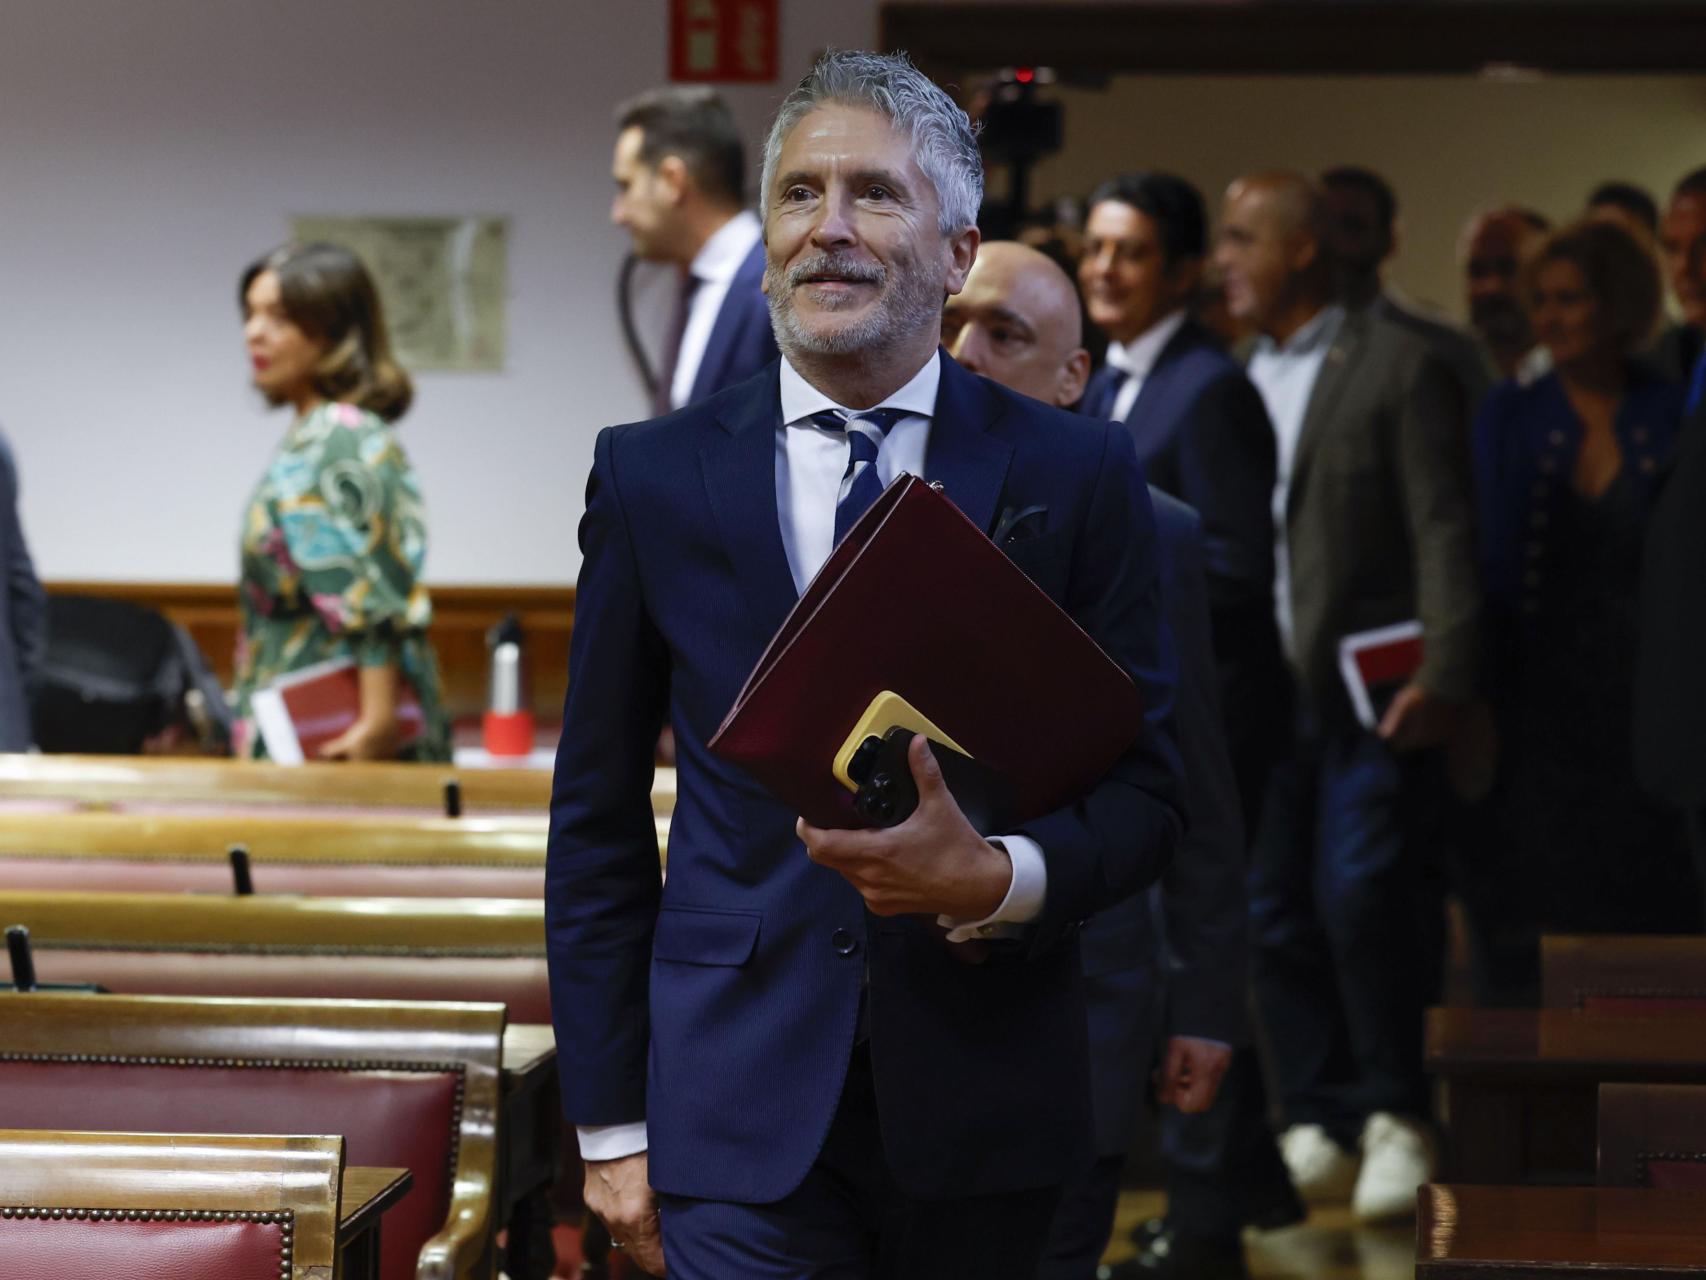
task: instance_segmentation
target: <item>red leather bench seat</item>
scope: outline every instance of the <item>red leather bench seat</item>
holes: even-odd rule
[[[144,1219],[92,1216],[53,1218],[0,1210],[0,1280],[163,1280],[277,1280],[289,1274],[282,1221],[230,1221],[231,1214],[204,1214],[186,1220],[151,1217]]]
[[[383,1280],[410,1280],[422,1245],[445,1225],[460,1117],[461,1069],[356,1069],[347,1062],[308,1067],[277,1062],[247,1064],[133,1059],[89,1062],[39,1056],[9,1057],[0,1049],[0,1127],[108,1131],[262,1134],[322,1133],[344,1135],[349,1165],[406,1167],[414,1174],[411,1190],[385,1217],[382,1245]],[[142,1277],[123,1252],[111,1254],[102,1280],[115,1276]],[[30,1280],[63,1274],[52,1270],[35,1273]]]

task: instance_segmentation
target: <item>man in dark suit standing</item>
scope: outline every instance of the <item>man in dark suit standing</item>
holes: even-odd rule
[[[1664,332],[1652,353],[1663,372],[1690,388],[1690,407],[1706,395],[1706,166],[1683,176],[1671,193],[1660,229],[1659,242],[1670,286],[1683,318]]]
[[[612,222],[628,231],[639,259],[674,264],[680,273],[653,389],[653,412],[660,414],[691,404],[753,375],[777,356],[762,289],[764,255],[758,218],[744,207],[745,166],[742,139],[729,108],[713,90],[698,88],[668,88],[643,94],[622,105],[617,114],[618,133],[612,167],[617,193],[612,206]]]
[[[1200,524],[1191,508],[1152,488],[1162,552],[1163,601],[1180,662],[1176,727],[1193,821],[1183,846],[1157,888],[1098,914],[1082,933],[1096,1131],[1095,1162],[1065,1187],[1039,1280],[1089,1280],[1107,1243],[1137,1110],[1153,1073],[1166,1118],[1202,1114],[1214,1103],[1237,1044],[1246,1043],[1247,964],[1243,834],[1233,773],[1221,723]],[[965,287],[944,309],[943,341],[962,366],[1022,393],[1064,407],[1079,401],[1088,371],[1078,299],[1064,270],[1036,249],[1009,242],[983,245]],[[1236,1219],[1224,1233],[1177,1232],[1163,1265],[1141,1272],[1213,1280],[1245,1274]]]
[[[1228,738],[1245,812],[1253,817],[1286,719],[1285,676],[1272,614],[1273,530],[1268,509],[1274,480],[1274,443],[1262,402],[1236,362],[1188,312],[1198,293],[1206,244],[1206,215],[1200,194],[1183,179],[1157,172],[1118,176],[1097,189],[1091,200],[1078,276],[1090,318],[1109,337],[1107,364],[1091,379],[1080,408],[1088,414],[1125,423],[1152,484],[1196,509],[1202,521],[1222,704],[1228,711]]]
[[[1706,579],[1706,403],[1701,403],[1686,419],[1648,527],[1642,571],[1640,631],[1634,702],[1634,753],[1637,779],[1653,795],[1678,807],[1684,813],[1698,878],[1706,887],[1706,715],[1701,714],[1706,705],[1706,597],[1699,588]],[[1702,253],[1702,272],[1706,275],[1706,253]]]
[[[579,1127],[588,1202],[644,1267],[679,1277],[1033,1276],[1062,1181],[1090,1148],[1089,1086],[1076,932],[1084,919],[1143,889],[1163,872],[1182,828],[1178,757],[1163,730],[1172,713],[1172,682],[1163,646],[1154,520],[1128,436],[969,376],[939,350],[942,299],[960,289],[976,255],[982,166],[967,116],[901,56],[829,53],[782,103],[765,152],[766,285],[783,360],[743,384],[663,419],[601,432],[589,481],[569,688],[553,795],[546,886],[548,943],[566,1117]],[[902,470],[924,475],[985,530],[1003,509],[1035,509],[1035,532],[1002,548],[1135,679],[1146,713],[1131,747],[1077,803],[987,840],[964,819],[920,737],[909,759],[921,801],[913,817],[889,831],[821,831],[806,824],[706,746],[768,642],[847,524]],[[653,729],[667,707],[676,734],[679,774],[666,885],[660,879],[649,799]],[[1005,944],[987,956],[955,949],[991,938]]]
[[[1251,897],[1256,1005],[1270,1039],[1286,1122],[1281,1148],[1301,1193],[1318,1201],[1349,1196],[1357,1216],[1370,1220],[1413,1213],[1416,1187],[1432,1175],[1433,1161],[1422,1056],[1422,1020],[1439,962],[1438,911],[1430,911],[1425,823],[1437,810],[1438,752],[1475,688],[1478,604],[1461,395],[1447,367],[1423,339],[1383,316],[1334,304],[1325,206],[1317,187],[1298,175],[1275,173],[1241,179],[1227,191],[1216,254],[1231,311],[1259,331],[1247,368],[1267,406],[1277,442],[1275,615],[1298,686],[1298,712],[1288,754],[1273,774],[1254,850]],[[1338,651],[1345,636],[1411,620],[1423,626],[1423,663],[1373,727],[1360,724],[1340,675]]]

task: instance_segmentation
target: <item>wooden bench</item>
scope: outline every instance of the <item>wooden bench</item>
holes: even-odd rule
[[[286,1137],[64,1132],[0,1129],[0,1280],[110,1280],[115,1276],[173,1275],[191,1280],[332,1280],[336,1260],[344,1144],[342,1137]]]
[[[29,928],[38,979],[44,983],[96,983],[111,991],[142,994],[429,1000],[482,1000],[504,1003],[515,1022],[550,1022],[543,902],[537,899],[359,898],[15,891],[0,893],[0,928],[19,923]]]
[[[1603,1083],[1706,1083],[1706,1019],[1677,1017],[1601,1017],[1566,1010],[1434,1009],[1427,1013],[1425,1063],[1436,1084],[1436,1107],[1445,1135],[1445,1160],[1452,1182],[1506,1184],[1533,1182],[1590,1184],[1595,1178],[1598,1087]]]
[[[1608,1084],[1600,1086],[1598,1113],[1598,1185],[1706,1192],[1706,1087],[1696,1085]]]
[[[443,812],[445,782],[457,781],[464,811],[501,811],[538,815],[548,810],[551,774],[538,770],[467,770],[452,766],[381,762],[315,763],[296,766],[208,758],[0,754],[0,799],[63,800],[80,807],[167,806],[231,808],[274,805]],[[659,777],[659,787],[673,800],[673,774]]]
[[[225,815],[172,816],[102,812],[12,815],[0,821],[0,889],[85,889],[138,892],[231,892],[228,850],[239,843],[248,855],[257,892],[361,896],[540,897],[547,853],[545,817],[471,817],[277,816],[260,811]],[[668,814],[656,817],[661,853],[667,840]]]
[[[1542,939],[1542,1004],[1549,1008],[1573,1009],[1596,1014],[1647,1016],[1672,1013],[1698,1016],[1706,1013],[1706,937],[1626,936],[1549,936]]]
[[[1418,1191],[1416,1280],[1485,1280],[1499,1276],[1535,1280],[1655,1280],[1697,1276],[1706,1266],[1706,1197],[1694,1193],[1595,1187],[1509,1187],[1428,1185]]]
[[[492,1275],[504,1010],[496,1005],[336,1001],[232,1000],[0,993],[0,1126],[103,1131],[341,1133],[352,1163],[408,1168],[414,1187],[389,1216],[381,1257],[384,1280],[447,1280]]]

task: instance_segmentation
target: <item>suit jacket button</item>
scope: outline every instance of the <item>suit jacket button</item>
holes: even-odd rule
[[[849,931],[845,929],[836,929],[833,933],[831,939],[832,946],[838,955],[845,956],[851,956],[858,950],[859,944],[857,938]]]

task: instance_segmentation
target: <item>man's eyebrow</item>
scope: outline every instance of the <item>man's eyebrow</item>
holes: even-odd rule
[[[1025,316],[1009,308],[1001,306],[989,307],[989,314],[991,318],[1011,325],[1022,330],[1027,334],[1031,334],[1035,328]]]
[[[910,193],[903,175],[886,169],[873,168],[853,171],[849,175],[849,182],[854,186],[879,185],[891,188],[898,194],[903,196]]]

